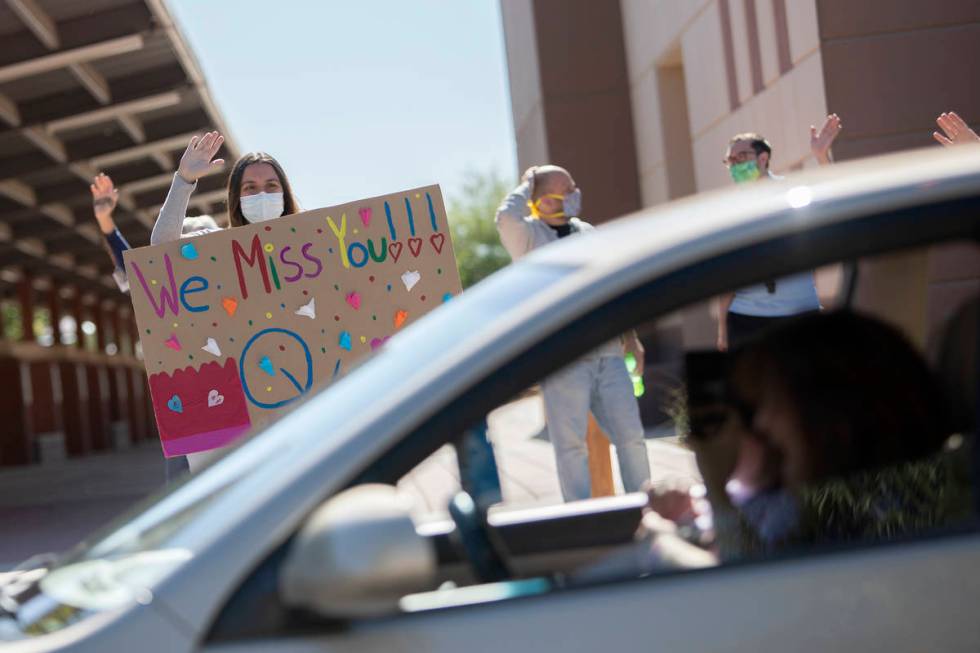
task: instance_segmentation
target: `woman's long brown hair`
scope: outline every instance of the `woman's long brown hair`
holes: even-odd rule
[[[296,214],[300,209],[293,193],[288,179],[282,167],[276,159],[267,153],[263,152],[250,152],[241,156],[235,163],[229,177],[227,189],[229,222],[232,227],[250,224],[242,213],[240,200],[242,179],[245,169],[250,165],[257,163],[266,163],[272,166],[278,177],[283,190],[284,215]]]

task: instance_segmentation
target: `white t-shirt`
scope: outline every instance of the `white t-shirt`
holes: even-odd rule
[[[775,280],[775,292],[770,293],[764,283],[737,290],[732,303],[729,308],[729,312],[750,316],[771,317],[788,316],[821,309],[816,290],[813,273],[807,272],[781,278]]]

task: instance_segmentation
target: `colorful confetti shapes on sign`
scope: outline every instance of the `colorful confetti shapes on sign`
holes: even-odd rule
[[[237,309],[238,305],[238,301],[233,297],[223,297],[221,303],[223,308],[230,317],[234,315]]]
[[[167,403],[167,407],[172,411],[176,413],[183,413],[183,406],[181,398],[175,394],[169,399]]]
[[[176,351],[181,351],[182,347],[177,335],[172,333],[169,338],[164,341],[165,346],[172,349]]]
[[[259,366],[265,373],[271,376],[275,376],[275,371],[269,356],[265,356],[260,359]]]
[[[361,295],[356,291],[350,293],[346,295],[346,302],[357,311],[360,308],[361,304]]]
[[[404,310],[397,310],[394,315],[394,325],[397,330],[404,324],[408,317],[408,312]]]
[[[187,243],[181,246],[180,251],[182,257],[188,260],[196,260],[198,257],[198,252],[195,245],[192,243]]]
[[[406,288],[407,291],[411,291],[421,279],[421,274],[417,271],[406,271],[401,275],[401,279]]]
[[[214,338],[208,337],[206,343],[201,349],[217,357],[221,357],[221,352],[220,348],[218,344]]]
[[[352,348],[352,342],[350,333],[346,331],[340,332],[338,343],[340,347],[350,352]]]
[[[362,222],[365,227],[369,227],[370,225],[372,215],[372,211],[371,207],[365,207],[358,210],[359,215]]]
[[[311,298],[306,304],[302,306],[297,310],[295,312],[296,315],[304,316],[314,320],[316,316],[315,305],[315,298]]]

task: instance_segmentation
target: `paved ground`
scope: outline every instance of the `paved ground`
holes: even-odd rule
[[[158,443],[151,443],[123,451],[102,454],[46,465],[2,470],[0,477],[0,569],[6,569],[34,554],[62,550],[70,547],[95,530],[107,524],[141,499],[162,486],[164,482],[163,457]]]
[[[553,450],[546,436],[543,405],[539,396],[532,396],[504,406],[490,414],[488,421],[500,473],[504,504],[510,506],[544,505],[562,502]],[[399,483],[399,489],[413,498],[418,514],[443,515],[450,498],[460,488],[454,449],[446,446],[422,463]],[[652,482],[659,483],[673,479],[695,482],[700,478],[691,452],[677,443],[672,431],[648,433],[647,445],[651,464]],[[623,491],[613,452],[614,474],[618,491]]]
[[[128,450],[41,466],[0,471],[0,570],[8,569],[34,554],[65,550],[100,528],[164,484],[163,460],[158,444],[154,443]],[[529,397],[504,406],[489,416],[490,434],[498,459],[505,505],[516,506],[551,504],[561,502],[552,448],[545,435],[543,407],[539,397]],[[400,481],[399,488],[414,499],[418,515],[444,515],[449,498],[460,488],[454,450],[446,446]],[[692,455],[666,433],[651,433],[647,439],[654,482],[670,479],[697,479],[697,473]],[[619,487],[618,470],[613,469]]]

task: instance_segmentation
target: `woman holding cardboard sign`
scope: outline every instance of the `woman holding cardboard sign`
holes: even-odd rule
[[[229,222],[232,227],[268,220],[295,213],[299,210],[286,175],[279,163],[271,156],[262,152],[251,152],[240,157],[233,167],[228,180],[228,194]],[[201,177],[223,166],[224,159],[214,159],[225,139],[217,131],[193,137],[182,156],[166,199],[151,234],[151,244],[155,245],[212,232],[218,229],[208,228],[183,234],[181,228],[191,195]],[[215,450],[188,454],[187,458],[191,472],[198,470],[216,455]]]
[[[230,226],[234,227],[276,218],[298,212],[299,208],[286,175],[279,163],[265,152],[251,152],[240,157],[233,167],[228,182],[228,204]],[[191,195],[201,177],[224,165],[224,160],[214,158],[225,139],[217,132],[210,132],[200,137],[194,136],[182,156],[168,195],[151,234],[151,245],[178,240],[181,236],[181,224]],[[184,237],[200,235],[214,229],[206,229],[184,235]]]

